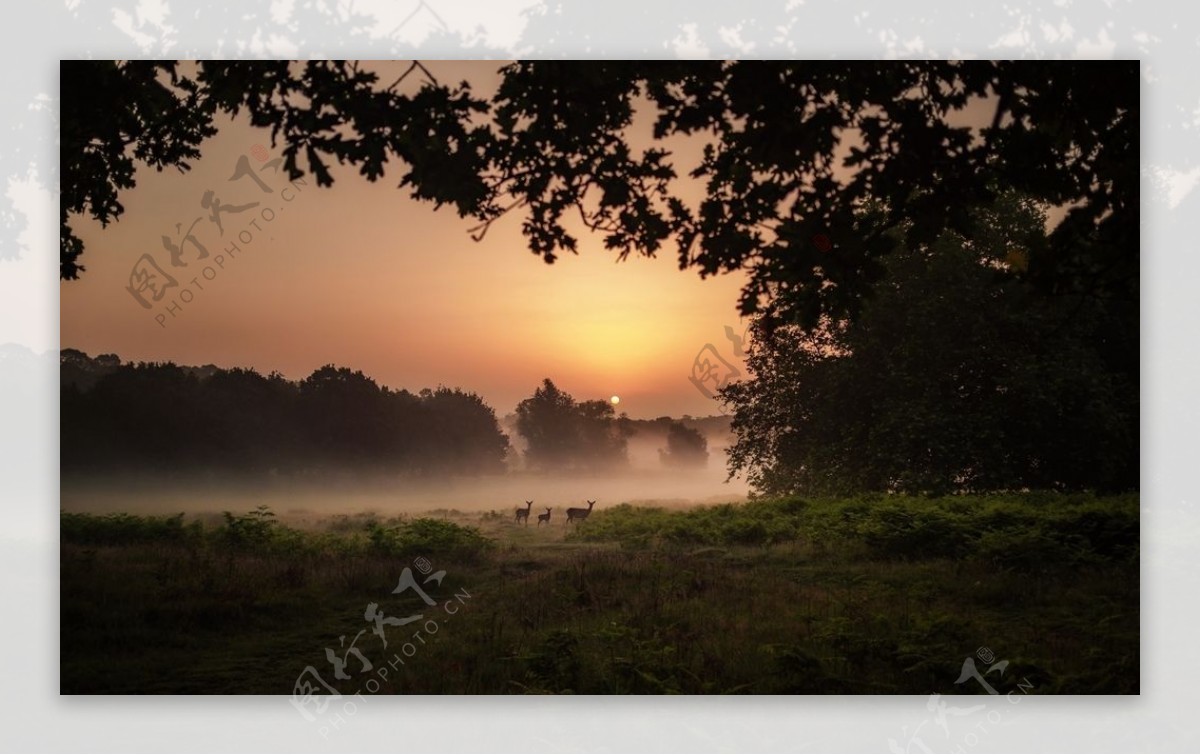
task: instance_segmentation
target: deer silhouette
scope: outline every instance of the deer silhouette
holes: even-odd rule
[[[524,509],[520,508],[516,508],[516,517],[515,521],[519,523],[523,522],[527,524],[529,515],[533,502],[534,501],[526,501],[526,506]]]
[[[537,527],[544,523],[549,524],[551,516],[551,507],[546,507],[546,513],[537,515]]]
[[[576,520],[583,520],[587,518],[591,512],[596,502],[593,500],[588,500],[588,508],[567,508],[567,522],[568,524]]]

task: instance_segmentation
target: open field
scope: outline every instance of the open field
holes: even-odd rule
[[[376,693],[983,693],[975,680],[955,686],[965,659],[984,646],[1009,665],[986,678],[1003,691],[1026,679],[1033,693],[1136,693],[1139,689],[1139,506],[1137,496],[1106,497],[1024,494],[930,498],[883,496],[845,500],[779,500],[694,508],[598,507],[586,522],[568,527],[561,507],[547,526],[515,525],[511,508],[496,512],[431,511],[420,517],[334,516],[314,521],[278,521],[268,512],[203,517],[63,514],[61,565],[61,689],[63,693],[290,693],[307,666],[344,695]],[[433,605],[412,588],[393,594],[407,569]],[[424,559],[445,578],[427,582]],[[339,680],[326,652],[345,664]]]

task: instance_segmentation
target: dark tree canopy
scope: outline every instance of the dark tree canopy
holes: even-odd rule
[[[856,320],[825,321],[817,328],[780,327],[769,333],[757,325],[747,366],[751,378],[724,388],[722,396],[734,413],[731,470],[746,472],[754,489],[770,494],[840,494],[868,491],[941,493],[1006,489],[1125,490],[1138,487],[1138,411],[1137,316],[1124,302],[1039,296],[1024,283],[1001,274],[1028,244],[1028,228],[1042,229],[1042,214],[1031,202],[1007,195],[980,223],[994,230],[985,243],[972,244],[948,230],[931,248],[913,249],[902,243],[888,259],[885,280]]]
[[[214,114],[247,112],[253,125],[271,129],[293,178],[310,171],[320,185],[332,184],[328,160],[355,165],[369,181],[397,168],[410,194],[479,220],[478,236],[509,210],[519,212],[530,249],[549,262],[579,245],[569,226],[578,220],[621,256],[654,253],[673,240],[681,267],[707,275],[742,269],[751,276],[740,301],[742,312],[812,327],[824,317],[857,315],[885,272],[885,261],[902,240],[911,249],[930,246],[949,231],[969,241],[983,234],[972,208],[990,206],[1001,188],[1014,188],[1045,207],[1065,208],[1066,216],[1011,272],[1044,293],[1131,300],[1138,294],[1138,76],[1137,62],[585,62],[522,62],[505,66],[498,93],[489,101],[475,95],[469,83],[442,85],[415,63],[407,71],[425,76],[416,92],[383,81],[351,62],[201,62],[185,75],[175,62],[71,62],[62,64],[62,278],[78,276],[83,245],[66,224],[71,214],[88,214],[106,223],[120,216],[119,192],[131,186],[134,163],[186,168],[211,130]],[[656,140],[695,134],[710,141],[691,177],[704,183],[705,197],[694,207],[679,198],[680,167],[662,145],[643,150],[629,143],[635,105],[650,115]],[[958,120],[962,107],[982,99],[991,121],[973,129]],[[866,231],[854,218],[868,201],[883,207],[883,220]]]
[[[78,261],[84,247],[66,223],[71,214],[86,214],[105,224],[121,216],[120,191],[133,187],[135,163],[186,170],[199,155],[202,141],[216,132],[212,122],[216,114],[247,114],[252,125],[270,129],[273,143],[282,145],[285,167],[294,179],[309,171],[321,187],[334,183],[326,162],[332,160],[357,166],[368,181],[382,178],[387,161],[397,157],[407,168],[399,183],[419,199],[453,204],[461,215],[489,214],[489,190],[478,163],[488,141],[488,129],[471,123],[473,117],[486,109],[486,103],[471,97],[469,85],[443,86],[429,80],[412,94],[400,93],[400,79],[387,86],[354,63],[342,61],[206,61],[193,64],[147,61],[63,61],[61,72],[62,135],[60,276],[72,280],[85,269]],[[415,63],[401,79],[421,68]]]

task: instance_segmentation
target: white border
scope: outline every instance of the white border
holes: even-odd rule
[[[887,740],[926,717],[924,697],[633,699],[406,698],[370,700],[337,736],[322,740],[282,698],[67,698],[58,696],[57,473],[57,306],[55,205],[58,59],[80,57],[654,57],[1072,57],[1137,58],[1143,60],[1144,267],[1143,358],[1143,695],[1129,698],[1030,697],[1015,718],[969,751],[1196,751],[1200,746],[1191,690],[1200,668],[1191,626],[1197,626],[1197,389],[1200,373],[1192,332],[1200,259],[1195,254],[1200,204],[1200,78],[1195,75],[1198,33],[1195,5],[1117,1],[1103,3],[873,2],[854,5],[788,0],[683,6],[628,0],[597,2],[405,0],[396,3],[338,0],[245,0],[222,7],[164,0],[70,1],[17,4],[6,9],[0,165],[0,332],[0,358],[0,468],[6,511],[0,542],[0,622],[5,658],[0,746],[21,751],[496,751],[887,751]]]

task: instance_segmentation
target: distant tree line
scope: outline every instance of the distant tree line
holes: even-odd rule
[[[73,348],[61,351],[62,472],[68,473],[208,471],[300,475],[353,471],[419,475],[500,473],[517,457],[492,408],[476,394],[442,387],[413,392],[385,388],[359,371],[329,365],[293,382],[275,372],[265,376],[251,369],[177,365],[172,363],[124,363],[114,354],[92,357]],[[517,407],[515,429],[526,440],[525,467],[535,471],[602,470],[627,465],[627,442],[636,424],[602,400],[577,401],[548,379]],[[704,449],[703,437],[666,417],[656,423],[671,430],[669,463],[695,463],[696,437]],[[679,432],[687,436],[680,447]]]
[[[503,471],[509,444],[492,409],[475,393],[441,387],[416,393],[382,387],[361,372],[334,366],[322,367],[303,380],[293,382],[274,372],[265,376],[249,369],[193,368],[170,364],[123,364],[113,354],[92,359],[81,352],[67,348],[61,356],[61,456],[63,473],[139,470],[161,472],[216,469],[225,472],[300,474],[343,470],[376,471],[406,474],[479,474]]]

